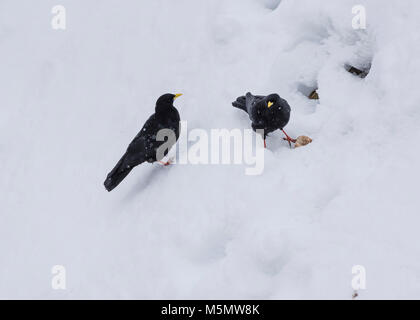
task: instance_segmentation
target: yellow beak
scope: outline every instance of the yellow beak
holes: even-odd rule
[[[267,107],[270,108],[274,103],[270,101],[267,103]]]
[[[174,100],[179,97],[183,95],[180,93],[177,94],[175,94]]]

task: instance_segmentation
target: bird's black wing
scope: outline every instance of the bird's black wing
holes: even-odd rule
[[[162,129],[169,129],[174,131],[176,136],[176,141],[179,136],[179,115],[175,117],[174,121],[157,118],[156,114],[153,114],[145,123],[143,127],[129,145],[125,153],[108,175],[104,183],[106,189],[110,191],[120,184],[123,179],[127,176],[134,167],[146,161],[150,162],[154,162],[162,159],[157,159],[157,149],[166,141],[157,141],[157,134]],[[165,156],[168,153],[169,149],[163,151]]]
[[[143,127],[140,131],[128,146],[126,154],[127,160],[131,165],[135,166],[145,161],[152,162],[156,160],[156,149],[164,142],[160,141],[157,141],[156,138],[158,132],[161,126],[157,120],[154,113],[146,122]]]
[[[152,115],[146,122],[141,130],[132,141],[129,145],[125,153],[108,175],[104,183],[106,189],[110,191],[120,184],[123,179],[127,176],[134,167],[146,161],[154,162],[156,157],[155,147],[156,139],[157,125],[158,125],[154,115]]]
[[[179,116],[174,119],[166,118],[168,119],[162,119],[153,114],[146,122],[142,129],[130,144],[127,150],[127,158],[133,165],[137,165],[145,161],[152,162],[161,160],[162,155],[157,155],[158,149],[170,138],[167,138],[163,141],[157,140],[157,137],[160,130],[171,130],[175,135],[172,145],[166,145],[169,147],[164,151],[163,155],[166,156],[171,146],[176,143],[179,136]],[[163,134],[162,138],[164,138]]]
[[[250,100],[255,101],[253,100],[258,101],[265,98],[265,96],[255,96],[248,92],[246,95],[238,97],[232,104],[233,106],[246,112],[249,113],[248,105]]]
[[[246,107],[251,121],[253,125],[251,126],[255,129],[256,128],[262,129],[265,128],[263,116],[266,107],[265,96],[255,96],[249,93],[246,96]]]
[[[153,120],[152,116],[146,122],[141,131],[140,131],[129,145],[125,153],[115,166],[109,173],[104,183],[105,188],[110,191],[120,184],[123,179],[127,176],[134,167],[146,161],[147,160],[146,145],[148,134],[153,126]]]

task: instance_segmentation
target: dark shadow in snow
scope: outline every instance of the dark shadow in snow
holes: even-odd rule
[[[282,0],[263,0],[264,4],[264,5],[267,9],[274,10],[279,6]]]
[[[299,83],[297,87],[297,90],[305,96],[312,100],[319,100],[319,96],[317,90],[317,85],[313,86],[307,86],[303,84]]]
[[[367,62],[369,63],[366,63],[356,67],[349,64],[345,64],[345,69],[350,73],[363,79],[364,78],[369,74],[371,67],[371,62]]]
[[[161,165],[157,164],[153,164],[153,168],[147,168],[151,171],[149,171],[144,175],[139,176],[139,181],[126,195],[121,201],[124,203],[128,202],[140,194],[148,187],[153,184],[155,180],[160,180],[159,177],[163,175],[166,170],[169,169],[170,166],[165,167]]]

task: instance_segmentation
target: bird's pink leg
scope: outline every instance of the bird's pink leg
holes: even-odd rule
[[[281,129],[284,134],[285,134],[286,138],[283,138],[283,140],[288,141],[290,148],[291,146],[291,142],[296,143],[296,139],[293,139],[288,136],[286,132],[282,129]]]

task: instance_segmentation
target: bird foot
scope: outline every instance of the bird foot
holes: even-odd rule
[[[267,148],[266,144],[266,140],[264,138],[264,148]]]
[[[171,164],[171,161],[163,162],[164,161],[160,161],[158,162],[164,166],[167,166]]]
[[[282,132],[285,134],[286,138],[283,138],[283,140],[288,141],[289,145],[290,149],[291,147],[291,142],[296,143],[297,140],[295,139],[293,139],[287,135],[287,134],[282,128]]]
[[[288,138],[283,138],[283,140],[288,141],[290,147],[291,149],[291,142],[296,143],[296,139]]]

